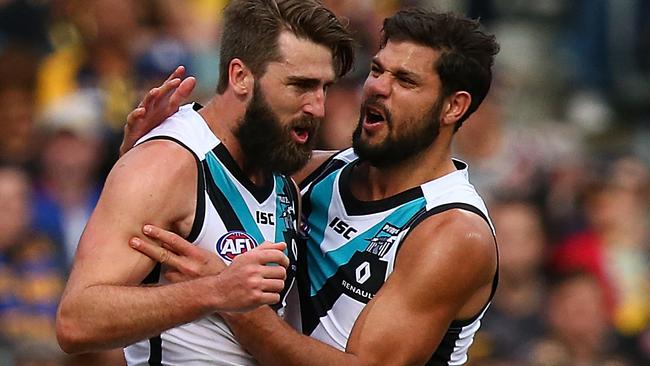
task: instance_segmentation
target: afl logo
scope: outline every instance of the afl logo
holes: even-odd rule
[[[254,248],[258,245],[254,238],[242,231],[232,231],[227,233],[218,240],[216,247],[217,253],[224,259],[230,262],[230,261],[234,260],[237,255],[242,254]]]

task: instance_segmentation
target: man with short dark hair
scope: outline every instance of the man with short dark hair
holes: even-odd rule
[[[159,126],[138,139],[135,148],[119,160],[108,177],[98,204],[81,238],[73,269],[58,311],[57,333],[61,347],[68,352],[82,352],[131,344],[124,351],[129,365],[248,365],[256,362],[238,343],[217,311],[245,311],[268,303],[281,315],[294,280],[297,192],[295,185],[285,175],[301,168],[310,157],[315,133],[324,115],[324,99],[328,86],[351,69],[353,54],[352,39],[333,13],[314,0],[232,0],[225,10],[222,46],[221,77],[216,94],[204,108],[197,104],[184,106]],[[156,246],[157,254],[153,260],[130,248],[127,239],[139,234],[145,224],[152,224],[171,231],[215,255],[202,264],[230,264],[223,272],[180,283],[167,284],[174,276],[162,277],[161,267],[174,266],[174,259],[164,247]],[[171,79],[167,86],[180,86]],[[142,284],[165,284],[157,286],[138,286]]]

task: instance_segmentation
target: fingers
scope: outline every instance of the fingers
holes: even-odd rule
[[[178,268],[180,265],[178,256],[169,250],[150,243],[139,238],[135,237],[129,240],[129,244],[132,248],[137,250],[151,259],[162,264],[166,264],[173,267]]]
[[[146,109],[143,107],[137,107],[137,108],[130,112],[127,116],[127,122],[126,126],[128,126],[132,125],[138,120],[144,117],[145,115]]]
[[[185,68],[183,65],[179,65],[169,76],[166,80],[167,81],[171,80],[175,78],[181,78],[184,76],[185,72]]]
[[[162,85],[150,89],[148,93],[146,93],[143,99],[138,106],[146,109],[151,109],[156,105],[169,93],[173,91],[180,86],[181,82],[181,78],[174,78],[166,80]]]
[[[196,79],[193,77],[184,78],[180,83],[175,89],[171,95],[169,105],[172,110],[177,110],[182,103],[190,96],[193,90],[196,85]]]
[[[263,286],[261,290],[266,293],[278,293],[282,291],[283,291],[285,284],[284,280],[278,279],[269,279],[264,281]]]
[[[264,293],[261,298],[261,303],[265,305],[273,305],[278,303],[281,299],[280,295],[278,293],[274,293],[268,292],[270,293]]]
[[[273,243],[275,242],[265,241],[260,245],[256,247],[256,250],[265,250],[269,249],[274,250],[278,250],[282,251],[286,249],[287,245],[283,242]]]
[[[187,77],[181,81],[177,89],[177,92],[179,96],[185,98],[189,97],[191,93],[197,84],[197,80],[193,77]]]
[[[286,278],[286,270],[284,267],[278,266],[266,266],[263,271],[262,275],[265,279],[272,280],[279,280],[283,282]]]
[[[170,250],[178,254],[184,254],[194,246],[178,235],[174,233],[160,228],[153,225],[145,225],[143,228],[143,233],[150,238],[154,239],[162,243],[164,247],[166,247]]]
[[[274,243],[266,242],[261,245],[255,248],[252,252],[257,252],[259,256],[260,263],[267,264],[274,263],[279,265],[285,268],[289,266],[289,258],[283,253],[286,248],[286,244],[282,242],[280,243]]]
[[[156,96],[159,92],[159,87],[155,87],[155,88],[150,89],[145,95],[143,99],[139,104],[138,107],[149,108],[153,103],[153,101]]]
[[[164,82],[160,87],[151,90],[157,90],[151,102],[157,103],[160,99],[180,86],[182,80],[178,78],[175,78]]]

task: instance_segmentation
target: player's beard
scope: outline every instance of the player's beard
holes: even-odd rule
[[[310,158],[315,141],[315,134],[322,120],[306,116],[294,119],[283,125],[276,114],[266,100],[260,86],[255,86],[253,93],[253,97],[247,108],[243,118],[235,133],[244,154],[244,166],[249,169],[261,169],[266,172],[277,172],[288,175],[292,174],[304,166]],[[309,138],[305,144],[299,144],[291,138],[291,130],[296,127],[306,129],[309,133]]]
[[[392,115],[389,110],[383,108],[388,131],[383,141],[375,144],[370,144],[361,137],[366,108],[369,105],[378,106],[376,97],[371,97],[364,102],[361,108],[360,117],[358,125],[353,133],[353,149],[360,159],[368,162],[375,167],[387,167],[396,165],[420,153],[432,144],[439,134],[440,123],[439,119],[442,111],[443,99],[439,98],[430,109],[417,120],[404,121],[401,125],[400,130],[394,130],[394,125]]]

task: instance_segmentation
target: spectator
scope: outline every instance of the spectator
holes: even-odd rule
[[[620,353],[613,329],[609,321],[602,291],[595,277],[583,272],[576,272],[558,278],[556,282],[550,286],[548,300],[546,304],[546,312],[548,329],[545,336],[538,340],[532,350],[529,361],[531,365],[558,365],[585,366],[614,364],[632,366],[631,361],[624,358]]]
[[[37,55],[28,48],[13,44],[0,51],[0,161],[8,162],[30,167],[35,157],[34,141],[36,129],[34,125],[35,103],[34,96],[35,76],[38,60]]]
[[[623,158],[615,161],[602,178],[598,179],[587,188],[584,201],[587,224],[585,228],[567,237],[554,251],[552,261],[554,270],[560,272],[576,270],[587,271],[597,278],[611,320],[620,334],[631,338],[633,342],[646,331],[650,323],[650,259],[649,252],[650,239],[647,223],[649,210],[647,197],[648,189],[648,169],[643,163],[631,158]]]
[[[59,19],[59,27],[72,28],[77,36],[58,46],[52,54],[45,58],[39,70],[37,91],[39,107],[46,108],[60,99],[81,90],[99,91],[102,100],[101,111],[104,121],[118,133],[121,131],[126,115],[132,107],[136,97],[132,73],[134,63],[133,59],[138,39],[142,34],[138,21],[139,3],[127,0],[65,0],[63,9],[67,19]]]
[[[496,230],[499,247],[500,268],[499,273],[499,286],[490,311],[485,314],[483,334],[479,333],[478,342],[486,342],[487,354],[490,358],[503,360],[503,362],[518,363],[524,362],[530,352],[533,341],[542,335],[544,323],[542,308],[546,294],[546,283],[544,273],[546,243],[541,214],[536,206],[522,200],[502,200],[491,203],[491,214]]]
[[[34,209],[36,227],[51,236],[61,247],[64,262],[69,266],[72,262],[78,241],[87,220],[98,199],[101,186],[97,176],[102,148],[102,128],[100,110],[97,106],[97,99],[95,95],[78,93],[61,100],[45,112],[43,125],[46,132],[40,157],[40,167],[36,185]]]
[[[36,234],[30,227],[30,182],[26,172],[16,166],[0,166],[0,340],[11,352],[10,358],[43,362],[47,360],[56,361],[61,358],[62,354],[57,345],[55,334],[55,315],[58,302],[64,283],[64,277],[56,259],[56,248],[46,236]]]

